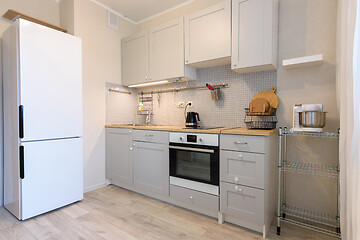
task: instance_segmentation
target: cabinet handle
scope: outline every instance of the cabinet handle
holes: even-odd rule
[[[147,80],[148,80],[148,77],[144,78]]]
[[[233,64],[233,67],[237,67],[237,64]]]
[[[147,134],[144,136],[149,137],[153,137],[153,135],[151,134]]]
[[[152,77],[149,77],[150,80],[152,80]]]
[[[134,146],[137,144],[133,143],[133,147]]]
[[[239,159],[243,159],[243,157],[240,153],[239,155]]]
[[[129,132],[130,133],[132,133],[131,129]]]
[[[185,59],[186,63],[188,63],[190,61],[187,59]]]
[[[240,145],[246,145],[248,143],[246,142],[236,142],[236,141],[233,143]]]
[[[132,149],[134,148],[130,147],[130,151],[134,150]]]
[[[235,191],[241,193],[242,191],[241,187],[240,189],[239,186],[236,185],[235,187]]]
[[[194,198],[191,196],[188,198],[191,200]]]
[[[238,177],[234,177],[234,182],[237,184],[239,182],[239,178]]]

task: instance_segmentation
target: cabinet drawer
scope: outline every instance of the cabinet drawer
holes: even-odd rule
[[[165,131],[158,131],[140,130],[134,130],[134,140],[137,141],[150,142],[157,143],[168,144],[169,142],[169,133]]]
[[[264,223],[264,190],[242,186],[243,185],[238,185],[220,182],[220,211],[231,216],[251,222],[256,224],[263,225]]]
[[[238,151],[250,152],[265,153],[265,136],[258,136],[236,135],[221,135],[220,138],[220,147],[221,149]]]
[[[179,187],[174,185],[170,185],[170,197],[175,200],[185,203],[198,206],[204,208],[216,211],[219,211],[219,197],[214,195],[212,195],[205,193],[200,192],[185,188]]]
[[[264,163],[265,155],[263,154],[230,151],[220,150],[220,177],[221,181],[237,184],[246,185],[251,187],[255,187],[264,189]]]

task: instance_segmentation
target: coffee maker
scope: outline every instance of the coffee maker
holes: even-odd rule
[[[186,126],[188,128],[193,128],[195,129],[199,127],[199,123],[200,119],[199,117],[199,113],[195,112],[187,112],[186,119],[185,127]]]
[[[291,129],[292,132],[323,132],[323,127],[325,126],[326,120],[326,112],[323,112],[323,105],[321,104],[295,104],[293,107],[293,126]]]

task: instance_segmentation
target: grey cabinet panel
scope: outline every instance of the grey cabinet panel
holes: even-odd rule
[[[132,130],[128,129],[107,128],[106,131],[106,177],[110,179],[116,180],[128,184],[132,184],[132,155],[131,147],[132,141]]]
[[[158,131],[140,130],[134,130],[134,140],[137,141],[149,142],[156,143],[168,144],[169,142],[169,133],[165,131]]]
[[[265,153],[265,136],[258,136],[236,135],[223,135],[223,133],[220,137],[220,149],[248,152]]]
[[[256,224],[263,225],[264,223],[264,190],[247,187],[240,185],[230,184],[221,182],[220,185],[221,196],[220,201],[220,211],[224,213]]]
[[[194,205],[211,210],[218,211],[219,211],[219,197],[217,196],[204,193],[189,189],[180,187],[174,185],[170,185],[170,197],[173,199],[187,204]]]
[[[169,152],[168,145],[152,143],[142,142],[134,142],[134,185],[139,188],[149,192],[160,194],[168,196],[169,194]]]
[[[264,163],[265,155],[263,154],[239,152],[220,150],[220,177],[221,181],[237,184],[240,184],[259,188],[264,189]]]

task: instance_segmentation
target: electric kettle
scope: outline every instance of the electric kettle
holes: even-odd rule
[[[185,126],[189,128],[195,128],[195,129],[199,127],[199,123],[198,122],[200,121],[199,117],[199,113],[195,112],[187,112],[186,121],[186,122]]]

